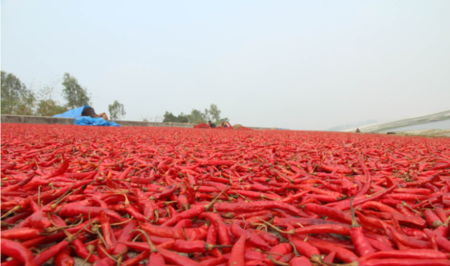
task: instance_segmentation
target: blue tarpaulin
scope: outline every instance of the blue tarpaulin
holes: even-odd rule
[[[67,118],[80,118],[82,113],[84,109],[90,107],[88,106],[84,106],[74,109],[70,110],[64,113],[55,115],[52,117]]]
[[[90,107],[88,106],[84,106],[74,109],[70,110],[64,113],[55,115],[52,117],[67,118],[75,118],[74,124],[77,125],[99,126],[122,126],[112,121],[107,121],[100,117],[93,118],[89,116],[81,116],[82,113],[84,109]]]
[[[122,126],[119,124],[114,123],[116,122],[111,121],[107,121],[100,117],[94,118],[86,116],[83,116],[76,119],[75,118],[74,124],[76,125],[95,126]]]

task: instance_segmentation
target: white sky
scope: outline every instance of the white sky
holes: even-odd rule
[[[203,110],[213,102],[231,122],[248,126],[279,127],[294,129],[320,130],[370,119],[381,121],[450,109],[450,0],[420,1],[213,1],[18,1],[1,1],[1,69],[14,74],[34,90],[62,79],[63,73],[68,72],[92,93],[93,106],[97,112],[107,112],[109,104],[117,100],[125,105],[127,120],[142,120],[143,116],[155,117],[169,111],[177,115],[181,112],[188,113],[194,108]]]

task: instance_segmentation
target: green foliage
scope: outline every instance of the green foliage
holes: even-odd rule
[[[208,109],[208,113],[210,116],[210,120],[216,123],[216,124],[220,124],[220,123],[228,121],[228,118],[220,118],[221,111],[218,109],[217,105],[213,104],[211,104],[209,111]]]
[[[177,116],[173,115],[173,113],[165,111],[167,112],[164,114],[164,118],[163,122],[183,123],[188,123],[189,121],[188,116],[182,113],[181,114]]]
[[[20,81],[17,77],[12,74],[1,71],[1,114],[27,115],[32,115],[34,107],[35,101],[36,100],[33,91],[26,88],[25,84]]]
[[[173,114],[168,112],[167,110],[164,115],[164,119],[163,122],[175,122],[176,118]]]
[[[63,105],[61,105],[53,99],[52,95],[54,90],[54,85],[52,86],[46,86],[39,91],[38,94],[38,101],[37,106],[36,115],[43,116],[51,116],[62,113],[66,112],[68,110],[67,106]]]
[[[63,93],[64,98],[67,100],[67,107],[71,109],[87,105],[91,105],[90,102],[90,97],[86,89],[81,87],[78,83],[77,79],[75,77],[71,77],[69,73],[65,73],[62,85],[64,86]]]
[[[211,104],[210,109],[205,109],[205,113],[197,109],[193,109],[189,115],[181,113],[178,117],[169,112],[166,111],[163,122],[175,122],[184,123],[188,122],[193,124],[206,123],[209,121],[219,124],[229,120],[226,118],[220,118],[221,112],[215,104]]]
[[[63,93],[64,97],[67,101],[67,105],[61,105],[51,97],[55,86],[45,86],[36,93],[26,87],[17,77],[12,74],[1,71],[1,110],[2,114],[28,115],[51,116],[65,112],[70,108],[71,109],[86,105],[90,105],[90,100],[87,90],[81,87],[75,78],[66,73],[64,75],[64,79],[62,85],[64,86]]]
[[[118,120],[126,115],[125,108],[124,110],[124,105],[115,100],[113,104],[109,106],[110,119],[113,120]]]
[[[40,116],[51,116],[62,113],[63,113],[69,110],[66,106],[62,106],[58,105],[58,103],[51,99],[46,99],[48,100],[40,100],[37,105],[37,107],[36,114]]]
[[[194,108],[191,112],[191,114],[189,116],[189,122],[195,124],[204,123],[208,121],[206,115],[199,110],[195,109]]]

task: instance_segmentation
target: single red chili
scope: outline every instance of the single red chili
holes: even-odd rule
[[[352,223],[350,232],[350,236],[357,253],[360,256],[366,256],[375,253],[375,251],[365,236],[364,237],[363,229],[357,222],[355,216],[354,209],[352,204],[353,198],[352,198],[350,202],[351,211],[352,219]]]
[[[269,245],[262,239],[257,235],[249,233],[249,232],[241,228],[237,223],[233,223],[231,226],[231,233],[237,237],[245,236],[248,240],[248,244],[249,243],[258,247],[262,249],[263,250],[268,251],[271,249]]]
[[[312,264],[310,260],[306,257],[295,257],[289,261],[289,266],[312,266]]]
[[[242,235],[239,239],[233,246],[232,250],[231,251],[231,255],[228,261],[227,266],[235,266],[244,265],[244,253],[245,243],[247,240],[248,235]]]
[[[322,252],[327,254],[332,252],[336,252],[336,257],[345,262],[349,263],[358,260],[358,258],[354,253],[349,250],[330,243],[321,242],[312,240],[308,240],[308,242],[317,248]]]
[[[11,257],[21,262],[26,266],[36,266],[37,264],[35,263],[33,255],[30,250],[25,247],[19,243],[11,240],[4,239],[2,238],[0,244],[1,242],[1,254],[4,255]]]
[[[70,248],[66,247],[58,254],[56,256],[54,260],[54,262],[55,266],[73,266],[75,265],[75,261],[71,255],[70,256],[71,251]]]

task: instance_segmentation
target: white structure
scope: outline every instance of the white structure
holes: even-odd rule
[[[361,132],[376,132],[385,131],[391,129],[408,126],[421,124],[426,123],[433,122],[450,119],[450,110],[440,112],[412,117],[394,120],[387,122],[380,123],[359,127]],[[347,132],[356,132],[356,127],[351,129],[341,130]]]

